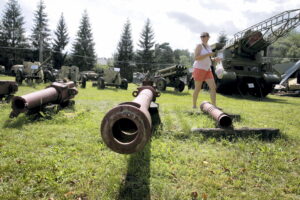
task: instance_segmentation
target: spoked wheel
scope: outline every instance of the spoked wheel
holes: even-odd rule
[[[165,91],[166,89],[166,80],[163,78],[159,78],[156,82],[156,86],[159,91]]]

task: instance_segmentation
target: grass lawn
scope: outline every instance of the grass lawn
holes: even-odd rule
[[[131,94],[136,89],[136,85],[130,84],[128,90],[109,88],[101,90],[92,87],[89,81],[86,89],[79,88],[79,93],[75,98],[76,103],[74,109],[64,109],[50,119],[32,120],[32,117],[21,114],[18,118],[12,119],[8,117],[12,106],[8,104],[0,104],[0,199],[20,199],[24,200],[39,199],[51,200],[62,199],[92,200],[129,199],[150,199],[154,200],[169,199],[187,200],[196,199],[247,199],[251,200],[272,199],[300,199],[300,98],[269,95],[263,100],[217,95],[217,104],[226,112],[238,114],[242,117],[239,121],[234,121],[234,127],[273,128],[280,128],[280,136],[271,140],[262,140],[256,136],[245,138],[225,138],[205,137],[198,133],[192,133],[190,128],[215,128],[215,122],[209,116],[202,114],[190,114],[191,108],[192,92],[185,89],[183,93],[175,93],[171,87],[156,100],[160,107],[160,115],[162,123],[153,135],[151,140],[141,152],[130,155],[124,155],[116,153],[107,148],[100,137],[100,123],[105,114],[112,108],[122,102],[134,100]],[[45,88],[47,84],[41,84],[34,87],[23,85],[19,87],[18,96]],[[209,99],[209,93],[201,92],[198,103]],[[0,76],[0,80],[13,80],[13,78]]]

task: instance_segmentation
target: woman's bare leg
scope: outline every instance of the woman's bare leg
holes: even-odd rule
[[[195,88],[193,94],[193,108],[197,108],[197,104],[196,106],[197,102],[197,99],[202,86],[202,83],[204,82],[200,81],[195,81]]]
[[[212,104],[216,106],[216,85],[214,79],[209,79],[207,80],[206,81],[206,82],[209,87],[210,92],[210,96],[212,103]]]

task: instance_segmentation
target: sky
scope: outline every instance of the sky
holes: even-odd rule
[[[154,39],[155,43],[161,43],[168,42],[173,49],[187,49],[192,53],[200,40],[200,33],[205,31],[210,33],[211,37],[209,43],[215,43],[221,32],[225,33],[230,40],[233,34],[259,22],[287,10],[296,9],[300,9],[300,0],[232,0],[228,1],[222,0],[44,0],[46,7],[45,11],[48,16],[48,25],[53,36],[60,17],[63,12],[67,26],[70,40],[66,50],[70,52],[78,31],[83,12],[87,10],[91,25],[95,46],[95,50],[98,57],[112,57],[116,50],[125,24],[128,18],[131,24],[131,30],[134,50],[138,49],[138,42],[142,31],[148,18],[149,18],[155,37]],[[30,36],[33,25],[34,12],[36,11],[39,0],[18,0],[25,22],[26,35]],[[2,17],[7,0],[0,0],[0,16]]]

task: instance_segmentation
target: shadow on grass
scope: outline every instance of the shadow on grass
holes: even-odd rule
[[[128,162],[128,168],[126,177],[120,188],[119,195],[117,199],[120,200],[139,200],[143,199],[146,200],[150,200],[150,170],[151,142],[149,142],[145,147],[143,151],[135,153],[136,154],[131,155],[131,156]]]
[[[132,154],[128,162],[128,167],[127,174],[124,181],[121,185],[119,193],[118,200],[150,200],[150,167],[151,145],[151,139],[142,151]],[[156,105],[151,105],[149,112],[151,113],[151,117],[153,126],[152,132],[155,133],[159,129],[161,125],[161,120]]]
[[[294,103],[290,103],[285,99],[278,99],[270,98],[267,96],[262,98],[258,97],[256,97],[249,95],[243,95],[243,96],[235,94],[233,95],[227,95],[218,93],[218,94],[228,98],[238,99],[254,101],[268,102],[279,103],[288,104],[292,104]]]
[[[183,92],[175,91],[171,91],[165,90],[167,91],[160,91],[161,94],[170,94],[178,96],[186,96],[190,95],[187,91]]]
[[[4,122],[3,127],[4,128],[10,128],[21,129],[23,126],[24,125],[31,123],[32,123],[37,120],[36,119],[31,117],[29,117],[25,115],[22,115],[17,118],[13,119],[8,119]]]
[[[273,142],[277,139],[288,139],[286,135],[282,134],[279,129],[253,129],[247,128],[233,129],[227,129],[210,128],[206,129],[193,129],[191,130],[191,134],[196,136],[200,134],[202,135],[204,140],[206,140],[212,138],[216,139],[218,141],[224,139],[232,142],[237,141],[240,139],[246,140],[249,139],[253,139],[268,142]],[[178,139],[182,139],[179,135],[174,138]],[[186,136],[185,139],[187,139]]]

